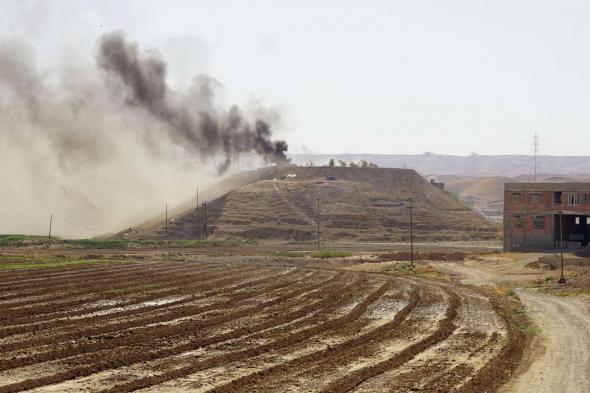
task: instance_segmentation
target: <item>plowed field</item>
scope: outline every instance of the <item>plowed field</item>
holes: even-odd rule
[[[493,299],[472,290],[437,281],[346,270],[331,265],[300,260],[258,257],[216,257],[194,256],[190,258],[105,261],[42,268],[8,269],[11,262],[0,262],[0,350],[0,392],[129,392],[133,391],[152,392],[396,392],[424,391],[453,392],[490,391],[511,372],[515,346],[511,326]]]

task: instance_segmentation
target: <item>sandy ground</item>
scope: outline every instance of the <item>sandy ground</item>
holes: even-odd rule
[[[523,304],[536,325],[541,331],[534,341],[528,357],[514,378],[502,389],[502,393],[547,392],[581,393],[590,391],[590,299],[582,299],[567,297],[559,297],[540,293],[532,289],[520,288],[517,292]],[[459,275],[462,283],[477,285],[518,285],[531,280],[538,276],[542,277],[547,273],[527,270],[523,266],[539,257],[537,254],[522,254],[513,260],[477,261],[468,261],[461,263],[431,263],[435,267],[445,273]]]
[[[538,294],[519,289],[518,293],[522,302],[537,325],[541,330],[542,348],[532,348],[537,352],[534,360],[528,369],[517,378],[505,387],[504,392],[536,392],[540,393],[559,392],[588,392],[590,388],[590,314],[587,302],[577,299],[567,298]]]

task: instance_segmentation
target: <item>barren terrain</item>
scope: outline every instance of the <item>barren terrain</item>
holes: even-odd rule
[[[199,239],[204,237],[206,231],[209,239],[263,239],[305,241],[317,241],[318,219],[321,239],[331,241],[407,241],[410,222],[409,199],[412,198],[414,236],[416,240],[443,241],[499,239],[498,228],[447,192],[439,189],[412,170],[388,168],[281,167],[248,172],[240,181],[227,180],[207,193],[215,198],[210,200],[205,214],[205,207],[186,204],[174,209],[169,218],[168,224],[161,218],[123,230],[115,236],[121,239],[164,239],[167,228],[170,239]]]
[[[505,393],[548,392],[580,393],[587,392],[590,385],[590,299],[583,297],[562,296],[569,290],[576,291],[568,286],[557,292],[558,296],[545,293],[540,282],[549,287],[558,280],[558,271],[549,271],[542,269],[530,269],[530,263],[537,260],[541,254],[515,254],[467,261],[459,263],[430,263],[436,268],[447,273],[455,275],[464,283],[476,285],[521,286],[516,292],[538,331],[535,336],[531,350],[526,356],[527,360],[519,368],[515,377],[501,391]],[[565,273],[569,280],[579,274],[574,267],[568,268]]]
[[[152,252],[143,255],[97,254],[74,260],[56,255],[39,257],[24,253],[2,256],[0,263],[0,300],[3,310],[0,320],[0,392],[71,392],[88,391],[103,392],[158,391],[175,392],[311,392],[408,392],[412,391],[479,392],[505,382],[518,360],[519,334],[496,297],[442,281],[433,281],[416,276],[354,271],[349,263],[321,262],[304,258],[211,256],[174,253],[169,256]]]

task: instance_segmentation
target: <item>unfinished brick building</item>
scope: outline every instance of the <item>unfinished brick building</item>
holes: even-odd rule
[[[559,248],[561,238],[563,247],[586,247],[590,238],[590,183],[506,183],[504,191],[504,251],[511,251],[545,249],[552,249]]]

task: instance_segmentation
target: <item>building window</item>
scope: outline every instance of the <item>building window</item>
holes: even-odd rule
[[[530,203],[535,204],[536,204],[540,203],[542,199],[542,195],[540,194],[531,194],[530,197]]]
[[[519,202],[521,199],[521,193],[511,193],[511,201],[514,202]]]
[[[570,194],[569,193],[568,198],[569,205],[579,205],[580,203],[580,195],[578,194]]]
[[[545,229],[545,216],[535,216],[534,219],[533,223],[533,227],[536,229]]]
[[[577,216],[575,218],[575,223],[576,225],[580,225],[580,218],[581,217]]]
[[[589,225],[590,225],[590,217],[586,217],[586,224]]]
[[[524,225],[524,220],[522,216],[515,216],[513,221],[513,225],[515,229],[522,229]]]
[[[554,195],[554,202],[555,204],[559,204],[561,203],[562,193],[563,192],[555,192]]]

